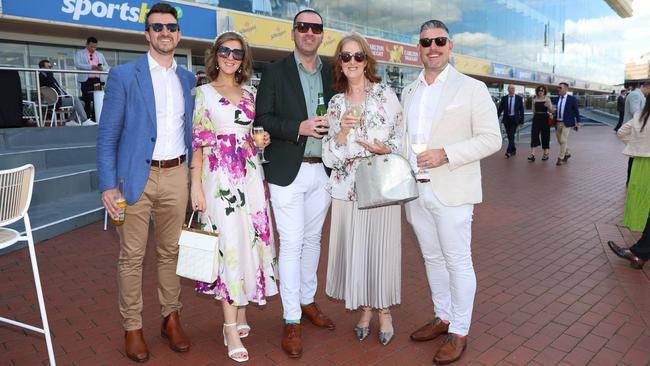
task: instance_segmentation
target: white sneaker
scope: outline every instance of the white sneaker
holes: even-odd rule
[[[88,119],[81,124],[83,126],[93,126],[97,125],[97,122],[94,121],[90,119]]]
[[[66,121],[65,126],[72,127],[80,126],[82,125],[77,122],[73,120],[67,122]]]

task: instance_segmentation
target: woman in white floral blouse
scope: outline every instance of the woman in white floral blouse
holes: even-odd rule
[[[355,174],[361,159],[378,154],[395,153],[399,151],[402,135],[402,109],[397,97],[390,87],[379,83],[381,79],[377,74],[376,62],[365,39],[355,33],[344,36],[337,46],[333,68],[334,88],[340,92],[330,100],[327,115],[330,128],[328,134],[323,140],[323,163],[333,169],[326,189],[333,195],[326,293],[336,299],[344,300],[346,308],[351,310],[362,309],[361,317],[354,330],[361,341],[369,335],[373,309],[377,309],[379,316],[379,341],[384,345],[389,343],[394,333],[389,307],[400,303],[400,290],[401,232],[400,221],[401,209],[399,205],[360,210],[357,206],[355,188]]]

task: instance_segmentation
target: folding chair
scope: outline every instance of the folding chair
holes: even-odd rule
[[[39,272],[36,259],[33,236],[29,217],[27,212],[31,201],[34,179],[34,165],[28,164],[21,167],[7,170],[0,170],[0,250],[15,244],[19,241],[27,241],[40,312],[44,328],[39,328],[7,318],[0,317],[0,322],[6,323],[44,334],[51,366],[55,366],[55,361],[50,331],[46,313]],[[22,219],[24,221],[25,235],[21,235],[15,230],[5,227]]]

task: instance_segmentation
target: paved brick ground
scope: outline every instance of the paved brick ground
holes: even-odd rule
[[[608,127],[589,127],[571,135],[572,157],[567,166],[555,167],[553,154],[550,161],[526,162],[526,141],[522,141],[517,158],[506,160],[501,152],[483,162],[485,201],[475,209],[473,249],[478,281],[478,291],[468,349],[458,365],[650,365],[650,283],[647,272],[633,270],[606,249],[607,239],[632,244],[639,236],[619,226],[622,221],[626,159],[620,153],[622,145]],[[100,222],[37,245],[37,250],[59,365],[132,365],[123,353],[123,338],[116,301],[116,258],[118,251],[115,231],[102,232]],[[300,361],[286,359],[279,346],[281,331],[281,304],[277,296],[263,309],[251,307],[248,315],[254,331],[245,341],[251,355],[251,365],[429,365],[439,342],[411,343],[407,335],[430,318],[432,307],[419,250],[410,226],[403,224],[403,304],[393,311],[397,337],[387,348],[380,345],[375,335],[360,344],[351,331],[359,315],[345,311],[343,305],[326,299],[321,289],[318,300],[323,310],[336,321],[338,328],[332,332],[304,325],[305,353]],[[183,322],[193,344],[188,354],[172,353],[159,335],[159,323],[154,255],[147,257],[144,276],[145,334],[153,356],[147,365],[230,365],[222,341],[220,307],[208,298],[194,294],[190,281],[183,281]],[[0,257],[0,313],[28,322],[40,324],[26,249]],[[0,365],[34,365],[47,363],[44,340],[39,336],[0,324]],[[322,260],[319,273],[322,290],[326,263]],[[327,231],[324,236],[323,254],[327,252]]]

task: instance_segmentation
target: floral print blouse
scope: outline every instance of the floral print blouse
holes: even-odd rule
[[[361,126],[350,130],[347,136],[347,141],[342,145],[337,145],[336,138],[341,129],[340,121],[346,110],[346,99],[343,93],[336,94],[329,102],[327,114],[327,119],[330,126],[328,135],[323,138],[323,145],[322,158],[325,165],[333,169],[326,188],[334,199],[352,201],[356,200],[355,185],[355,174],[361,158],[376,155],[369,152],[361,145],[356,142],[360,140],[372,142],[376,139],[387,145],[393,153],[399,153],[401,148],[403,129],[403,119],[402,108],[396,95],[390,87],[384,84],[373,84],[370,91],[368,92],[364,110],[361,116]]]

